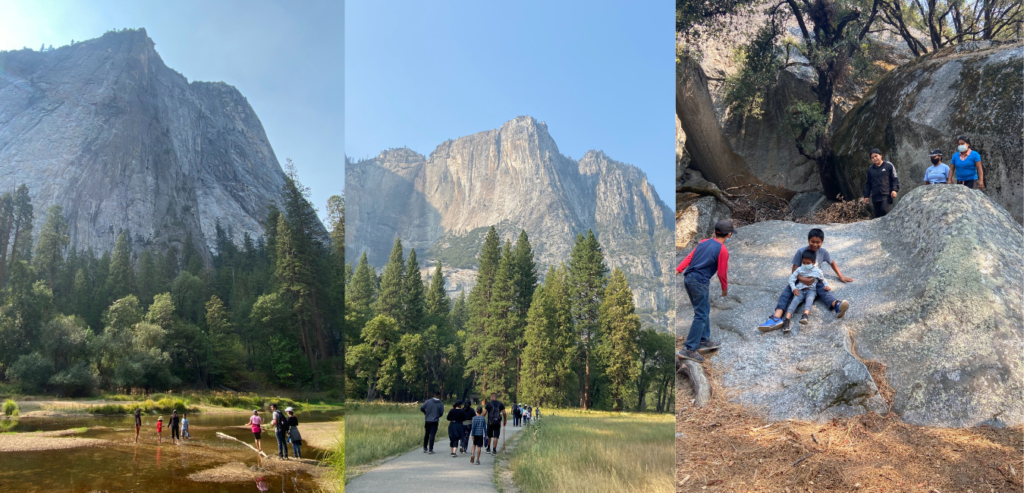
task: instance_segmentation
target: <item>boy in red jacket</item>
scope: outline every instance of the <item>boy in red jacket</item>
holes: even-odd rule
[[[722,297],[728,296],[727,276],[728,264],[728,251],[725,246],[726,241],[731,238],[734,228],[731,220],[719,220],[715,226],[715,238],[702,240],[679,265],[675,274],[684,273],[684,285],[694,310],[694,318],[683,348],[677,353],[677,357],[701,362],[705,359],[699,353],[719,348],[720,344],[710,340],[710,307],[709,288],[711,276],[717,273],[722,289]]]

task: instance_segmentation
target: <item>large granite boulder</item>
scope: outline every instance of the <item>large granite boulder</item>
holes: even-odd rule
[[[764,411],[772,419],[794,418],[823,421],[838,416],[884,411],[888,408],[862,361],[876,360],[887,365],[888,382],[896,391],[892,408],[907,423],[952,427],[1024,424],[1024,361],[1024,308],[1022,270],[1024,263],[1024,231],[1008,212],[981,192],[957,186],[916,187],[884,218],[850,224],[820,225],[826,236],[824,245],[853,283],[842,284],[828,267],[823,268],[836,296],[853,304],[843,319],[837,319],[820,303],[816,303],[807,326],[796,325],[791,334],[759,332],[755,327],[770,314],[787,280],[794,251],[805,244],[810,225],[778,221],[763,222],[739,228],[730,244],[729,296],[721,298],[717,280],[712,279],[712,338],[722,340],[722,347],[711,361],[723,369],[723,383],[732,399]],[[686,336],[693,310],[681,286],[677,291],[677,335]]]
[[[1008,210],[1018,223],[1024,222],[1024,159],[1024,43],[999,44],[987,42],[973,42],[944,49],[891,71],[849,112],[835,136],[833,169],[846,198],[861,198],[871,148],[880,148],[899,170],[903,192],[922,185],[925,168],[930,165],[928,152],[934,147],[944,150],[943,162],[948,163],[955,149],[957,135],[966,134],[982,158],[987,196]]]

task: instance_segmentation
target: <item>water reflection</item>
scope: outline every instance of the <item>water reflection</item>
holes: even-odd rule
[[[13,431],[17,427],[19,423],[19,419],[4,419],[0,421],[0,432],[6,432]]]

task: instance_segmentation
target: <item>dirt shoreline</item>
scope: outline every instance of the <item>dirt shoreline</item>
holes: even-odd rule
[[[58,450],[112,444],[108,440],[85,438],[72,438],[71,436],[82,433],[83,429],[69,429],[56,431],[21,433],[10,433],[0,434],[0,452],[21,452]]]

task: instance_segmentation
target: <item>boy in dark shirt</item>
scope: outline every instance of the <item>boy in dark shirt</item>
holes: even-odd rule
[[[870,157],[873,164],[868,169],[864,192],[863,203],[872,203],[874,211],[874,217],[878,218],[887,215],[887,206],[891,205],[900,187],[899,180],[893,164],[883,159],[881,151],[876,148],[871,150]]]
[[[719,220],[715,226],[715,238],[702,240],[679,265],[675,274],[684,273],[684,285],[694,310],[694,318],[683,348],[677,353],[677,357],[703,363],[703,358],[698,352],[710,351],[721,346],[717,343],[710,340],[710,307],[709,288],[711,276],[716,273],[720,281],[723,298],[728,294],[727,272],[728,268],[728,251],[724,245],[732,235],[734,229],[731,220]]]

